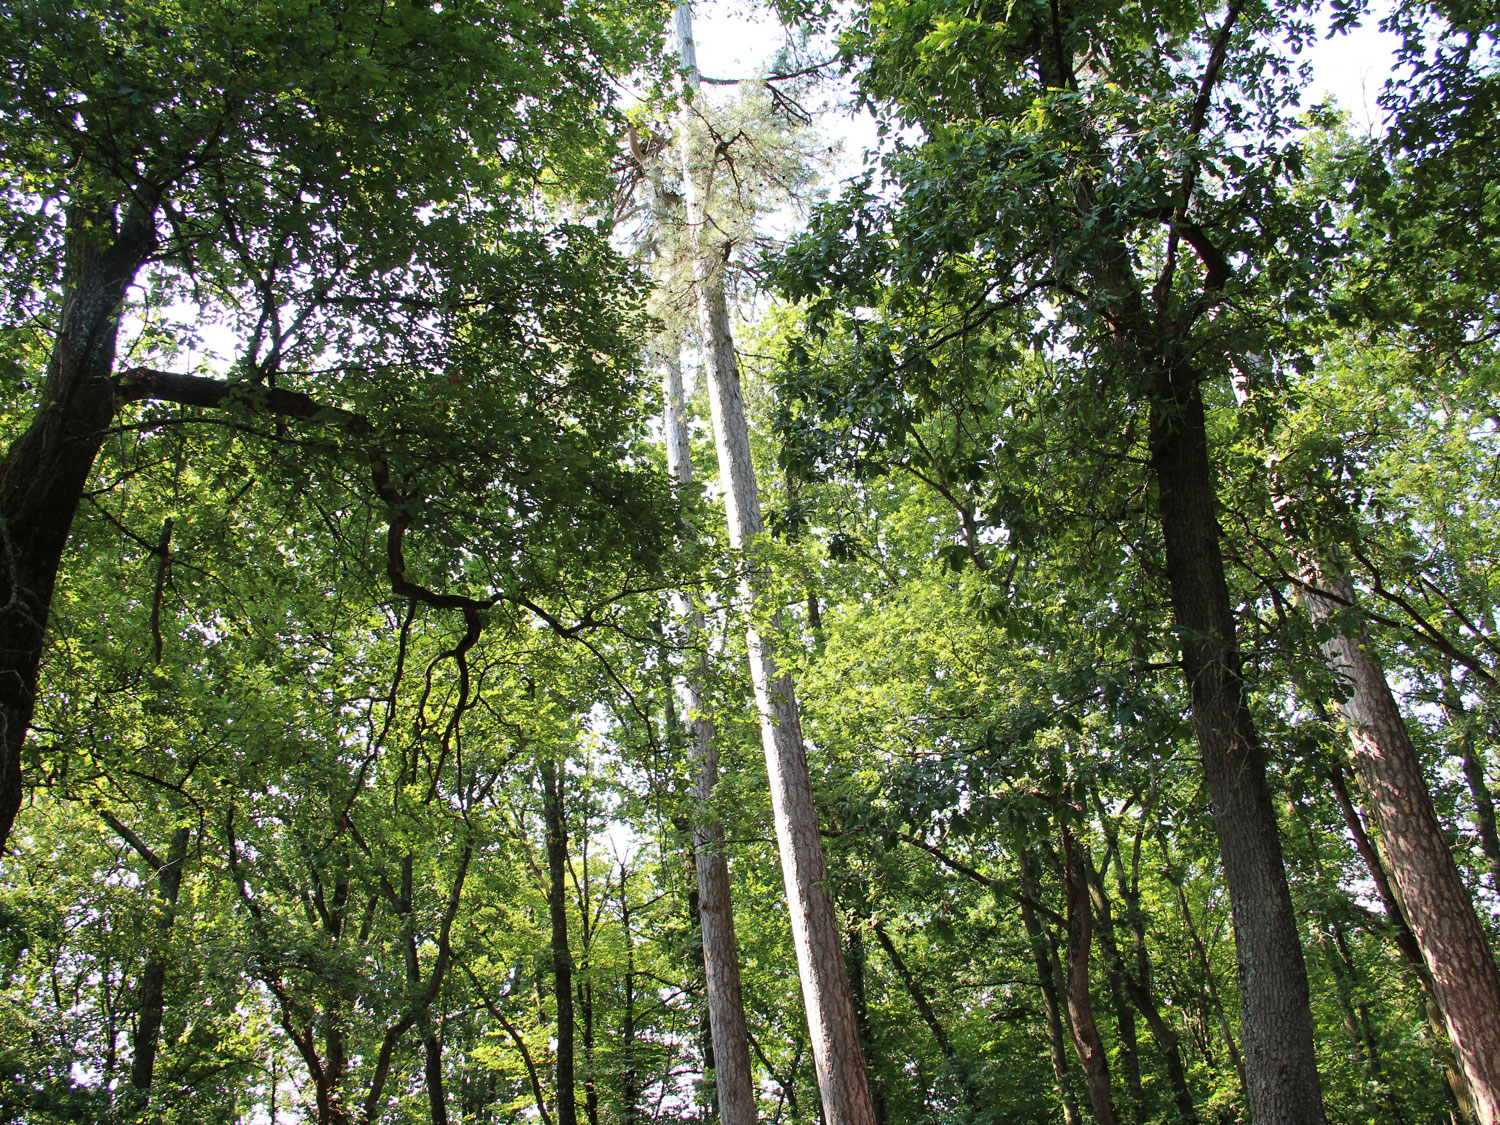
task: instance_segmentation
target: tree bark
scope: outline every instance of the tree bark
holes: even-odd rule
[[[544,758],[539,764],[542,785],[548,871],[548,903],[551,926],[551,954],[556,1014],[555,1099],[558,1125],[577,1125],[577,1109],[575,1063],[575,1023],[573,1003],[573,965],[568,936],[566,900],[567,834],[563,794],[556,763]]]
[[[1061,1103],[1064,1125],[1080,1125],[1080,1114],[1072,1088],[1065,1033],[1062,1024],[1060,999],[1062,972],[1053,946],[1034,907],[1030,903],[1038,900],[1039,888],[1035,872],[1035,862],[1023,843],[1018,848],[1021,865],[1023,894],[1019,903],[1024,927],[1027,933],[1043,1002],[1048,1034],[1050,1060]]]
[[[1462,769],[1474,803],[1475,826],[1491,877],[1492,888],[1500,894],[1500,831],[1497,827],[1494,798],[1485,775],[1484,763],[1476,749],[1474,737],[1459,692],[1448,677],[1444,676],[1443,706],[1450,725],[1457,730]]]
[[[1066,897],[1067,937],[1066,991],[1067,1007],[1075,1050],[1082,1066],[1092,1111],[1098,1125],[1118,1125],[1118,1117],[1114,1103],[1107,1055],[1093,1015],[1089,971],[1093,926],[1088,883],[1080,847],[1059,814],[1063,850],[1062,871]]]
[[[1452,858],[1435,811],[1422,767],[1359,612],[1354,588],[1342,571],[1307,549],[1289,510],[1282,508],[1290,540],[1301,553],[1303,601],[1314,623],[1334,633],[1319,644],[1330,668],[1353,694],[1337,704],[1348,732],[1352,757],[1368,802],[1386,846],[1392,874],[1444,1016],[1448,1034],[1481,1125],[1500,1124],[1500,976],[1468,890]]]
[[[1104,963],[1118,1034],[1118,1055],[1129,1100],[1127,1119],[1139,1120],[1144,1112],[1145,1094],[1141,1077],[1137,1031],[1134,1018],[1135,1008],[1129,998],[1126,980],[1127,972],[1115,934],[1113,910],[1101,873],[1096,869],[1086,849],[1079,849],[1095,919],[1095,927]]]
[[[155,245],[154,199],[139,199],[118,207],[112,202],[76,198],[68,203],[59,325],[45,375],[40,409],[0,462],[0,850],[5,845],[22,799],[21,751],[34,711],[43,645],[57,573],[77,509],[117,403],[112,378],[115,360],[118,315],[129,285]]]
[[[1248,1116],[1258,1125],[1324,1125],[1325,1117],[1316,1062],[1306,968],[1284,865],[1277,822],[1258,735],[1249,710],[1219,536],[1214,485],[1200,381],[1180,364],[1159,371],[1150,401],[1150,449],[1175,622],[1233,915],[1241,998]]]
[[[746,635],[749,663],[770,786],[780,858],[822,1106],[829,1125],[876,1125],[826,872],[793,683],[777,666],[772,639],[780,619],[763,594],[764,577],[755,555],[763,525],[721,272],[726,247],[713,245],[694,160],[696,112],[689,97],[683,109],[680,142],[683,167],[683,190],[692,245],[693,280],[730,543],[737,556],[740,600],[748,616]],[[680,54],[693,93],[698,83],[689,4],[679,3],[676,14]]]
[[[755,1125],[756,1110],[723,828],[711,804],[718,777],[719,755],[715,727],[706,710],[702,688],[704,670],[698,656],[705,633],[703,615],[679,594],[673,597],[675,611],[685,624],[690,663],[681,683],[687,706],[691,752],[698,769],[693,788],[694,810],[693,844],[710,1033],[713,1044],[713,1077],[722,1125]],[[665,432],[669,473],[680,487],[691,485],[693,477],[681,372],[675,349],[667,348],[662,359]]]

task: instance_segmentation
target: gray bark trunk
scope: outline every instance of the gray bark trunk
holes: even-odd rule
[[[713,1075],[722,1125],[755,1125],[756,1111],[723,829],[712,807],[713,792],[718,780],[718,749],[713,722],[706,713],[702,689],[702,670],[695,655],[683,679],[692,752],[698,771],[693,790],[695,812],[693,834],[698,903],[710,1029],[713,1046]],[[669,472],[678,486],[690,485],[693,478],[681,372],[675,349],[668,349],[662,359],[665,432]],[[685,624],[688,649],[696,654],[704,631],[703,615],[677,594],[673,606]]]

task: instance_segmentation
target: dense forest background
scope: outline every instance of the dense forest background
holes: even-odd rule
[[[1500,17],[1485,2],[1409,0],[1375,11],[1353,0],[898,0],[781,6],[785,45],[758,74],[698,74],[689,7],[625,1],[17,0],[0,8],[0,319],[0,1122],[787,1124],[1500,1122],[1500,834],[1495,811],[1500,705]],[[1373,131],[1307,95],[1309,48],[1378,21],[1397,50]],[[840,150],[852,105],[873,149]]]

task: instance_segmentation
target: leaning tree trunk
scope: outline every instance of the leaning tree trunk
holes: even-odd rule
[[[1481,1125],[1500,1124],[1500,976],[1470,895],[1446,845],[1422,767],[1358,609],[1356,594],[1346,575],[1311,552],[1296,531],[1290,514],[1283,506],[1283,517],[1301,557],[1301,597],[1314,623],[1333,631],[1320,645],[1331,671],[1353,694],[1337,705],[1347,728],[1351,752],[1369,808],[1383,837],[1393,876],[1443,1014],[1448,1035]]]
[[[1074,1046],[1083,1069],[1092,1111],[1098,1125],[1118,1125],[1119,1119],[1114,1102],[1107,1056],[1093,1013],[1090,986],[1090,962],[1093,922],[1089,890],[1081,848],[1059,813],[1058,817],[1063,849],[1062,872],[1066,898],[1067,941],[1066,992],[1067,1007]]]
[[[693,842],[698,894],[698,909],[714,1066],[714,1082],[722,1125],[755,1125],[756,1111],[723,829],[712,807],[713,792],[718,780],[718,746],[714,726],[705,709],[701,685],[703,670],[699,658],[693,654],[683,684],[688,710],[692,752],[699,771],[693,788],[694,812]],[[693,479],[681,371],[675,349],[668,349],[663,358],[664,418],[669,472],[680,486],[689,486]],[[696,655],[704,636],[703,615],[680,596],[674,597],[676,611],[686,624],[688,650]]]
[[[113,382],[118,316],[127,289],[155,241],[150,200],[132,202],[117,216],[114,204],[74,199],[67,204],[63,301],[37,414],[0,460],[0,848],[4,847],[22,799],[21,750],[34,712],[43,644],[56,578],[72,522],[117,403]]]
[[[1210,459],[1201,384],[1183,365],[1163,365],[1150,398],[1150,449],[1176,629],[1232,909],[1241,992],[1245,1074],[1249,1117],[1257,1125],[1322,1125],[1326,1121],[1317,1070],[1306,968],[1284,865],[1278,827],[1259,738],[1249,710],[1219,536],[1213,470]]]
[[[739,594],[747,615],[746,639],[792,931],[824,1114],[829,1125],[874,1125],[875,1118],[834,909],[831,901],[792,678],[779,671],[771,638],[780,623],[764,592],[764,576],[755,554],[763,525],[721,272],[725,248],[710,238],[695,158],[698,112],[692,101],[698,83],[689,4],[679,3],[676,14],[679,49],[691,89],[682,114],[680,143],[683,166],[683,188],[692,247],[693,279],[730,544],[739,559]]]

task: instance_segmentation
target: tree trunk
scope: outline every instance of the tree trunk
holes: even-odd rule
[[[567,836],[563,794],[556,762],[544,758],[539,764],[543,790],[543,803],[549,876],[548,903],[551,926],[551,953],[556,1013],[555,1098],[558,1125],[577,1125],[577,1109],[574,1046],[575,1026],[573,1003],[573,965],[568,936],[566,898]]]
[[[866,989],[867,952],[864,937],[864,928],[868,923],[868,917],[856,917],[847,929],[847,948],[846,963],[862,1050],[868,1066],[870,1059],[876,1057]],[[877,1125],[887,1125],[888,1115],[882,1081],[873,1073],[868,1076]],[[876,932],[879,933],[879,924],[875,923]]]
[[[683,680],[692,754],[699,771],[693,787],[694,809],[693,843],[710,1034],[713,1042],[713,1078],[722,1125],[755,1125],[756,1111],[723,829],[711,803],[718,780],[718,746],[713,722],[706,713],[701,685],[704,671],[699,656],[693,655]],[[681,372],[675,349],[667,349],[663,359],[664,416],[669,473],[680,486],[689,486],[693,479]],[[688,652],[699,653],[705,631],[702,614],[680,595],[674,595],[674,607],[686,626]]]
[[[1145,935],[1145,916],[1140,904],[1139,871],[1142,840],[1145,826],[1142,822],[1138,827],[1133,846],[1132,868],[1128,878],[1118,847],[1115,852],[1119,890],[1126,907],[1126,919],[1132,934],[1136,969],[1134,974],[1126,970],[1123,974],[1126,990],[1132,1002],[1145,1019],[1165,1064],[1175,1106],[1184,1125],[1198,1125],[1198,1117],[1182,1060],[1180,1036],[1162,1015],[1154,995],[1151,966]]]
[[[1484,763],[1476,748],[1472,730],[1459,693],[1449,678],[1444,676],[1443,706],[1450,724],[1457,730],[1462,769],[1474,803],[1475,823],[1481,846],[1490,873],[1493,889],[1500,894],[1500,831],[1497,827],[1494,798],[1485,775]]]
[[[1424,773],[1359,613],[1354,588],[1342,571],[1302,549],[1302,598],[1314,623],[1336,631],[1320,645],[1331,670],[1353,693],[1337,705],[1348,731],[1351,752],[1367,801],[1384,840],[1393,875],[1412,930],[1432,980],[1458,1064],[1466,1080],[1480,1125],[1500,1124],[1500,976],[1468,891],[1452,858],[1435,813]],[[1294,545],[1302,542],[1289,512],[1282,513]]]
[[[1118,1031],[1118,1054],[1130,1103],[1129,1120],[1139,1120],[1144,1112],[1145,1096],[1141,1075],[1136,1024],[1134,1019],[1135,1009],[1128,997],[1127,973],[1115,934],[1112,906],[1101,873],[1096,870],[1087,851],[1079,848],[1095,918],[1095,926],[1103,959]]]
[[[1201,387],[1195,375],[1179,367],[1162,370],[1150,400],[1150,447],[1176,627],[1233,915],[1241,995],[1247,1101],[1250,1119],[1258,1125],[1324,1125],[1325,1117],[1314,1049],[1308,982],[1261,746],[1248,706],[1219,537],[1213,469],[1210,460]]]
[[[1069,1072],[1066,1039],[1061,1017],[1060,993],[1062,973],[1057,961],[1055,950],[1035,909],[1030,903],[1038,900],[1039,888],[1035,873],[1035,862],[1023,843],[1018,846],[1021,866],[1022,898],[1020,904],[1023,924],[1028,936],[1039,986],[1043,999],[1048,1035],[1050,1060],[1062,1107],[1064,1125],[1080,1125],[1080,1116]]]
[[[1068,1013],[1075,1049],[1083,1069],[1092,1110],[1098,1125],[1118,1125],[1106,1052],[1093,1015],[1089,971],[1093,926],[1088,884],[1080,847],[1059,815],[1063,849],[1062,872],[1066,896],[1067,940],[1066,991]]]
[[[1456,1113],[1463,1122],[1472,1124],[1476,1119],[1473,1102],[1464,1079],[1453,1056],[1435,985],[1382,860],[1351,800],[1341,766],[1334,761],[1326,773],[1345,822],[1375,886],[1392,929],[1392,936],[1398,949],[1422,985],[1425,1017],[1434,1037],[1434,1043]]]
[[[690,100],[684,107],[680,140],[683,165],[683,187],[692,247],[694,287],[730,543],[737,556],[740,598],[748,620],[746,635],[749,664],[766,762],[781,863],[822,1105],[830,1125],[874,1125],[875,1119],[825,866],[792,679],[778,670],[772,639],[762,631],[761,621],[768,617],[771,636],[779,629],[779,617],[763,595],[764,577],[755,555],[763,525],[721,272],[725,247],[713,245],[707,233],[707,215],[695,176],[695,111]],[[682,65],[696,91],[697,75],[689,5],[680,2],[676,10]]]
[[[43,645],[56,578],[72,522],[117,403],[113,383],[118,315],[127,289],[154,244],[153,200],[136,200],[118,211],[112,203],[76,198],[67,203],[62,307],[41,396],[42,407],[0,461],[0,850],[5,845],[22,799],[21,751],[34,711]]]

